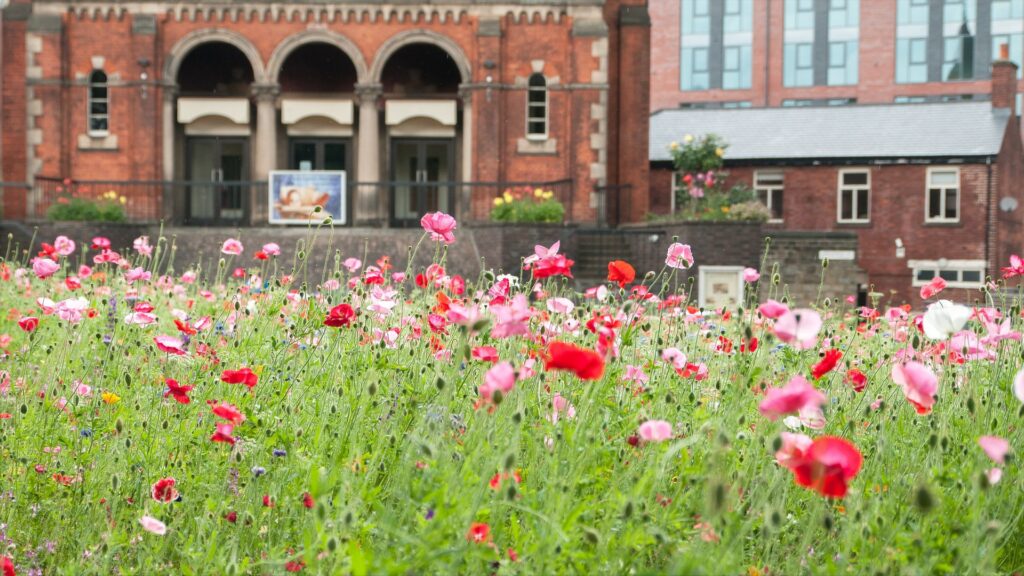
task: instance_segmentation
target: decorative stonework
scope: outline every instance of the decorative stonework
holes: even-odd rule
[[[603,85],[599,92],[599,103],[591,105],[591,120],[595,128],[590,137],[590,147],[594,152],[597,160],[590,165],[590,176],[598,186],[603,185],[607,177],[608,101],[608,38],[595,38],[591,46],[591,54],[598,60],[598,68],[591,73],[591,84]],[[592,193],[590,205],[595,208],[599,205],[600,199],[596,193]]]
[[[33,81],[42,79],[43,75],[42,68],[37,64],[38,57],[43,48],[43,39],[41,35],[34,33],[26,33],[26,76],[27,130],[27,182],[32,183],[42,167],[42,160],[37,157],[36,148],[43,142],[43,130],[37,126],[37,118],[43,115],[43,103],[41,99],[36,98],[35,89]]]
[[[521,155],[557,155],[557,139],[551,138],[546,138],[542,140],[533,140],[525,138],[517,138],[517,153]]]
[[[267,66],[269,80],[275,83],[279,81],[280,72],[289,55],[296,49],[306,44],[316,42],[329,44],[335,46],[347,56],[355,67],[357,76],[357,83],[367,82],[368,68],[362,53],[353,41],[344,35],[331,31],[314,29],[310,29],[289,37],[278,45],[271,56]]]

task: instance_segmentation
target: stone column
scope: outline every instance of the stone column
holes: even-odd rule
[[[279,86],[275,84],[257,84],[252,86],[252,94],[256,101],[256,129],[254,162],[252,168],[252,181],[268,181],[270,171],[276,169],[277,117],[276,103],[279,92]],[[251,223],[264,223],[268,217],[264,209],[266,190],[262,187],[253,186],[251,192],[249,218]]]
[[[467,182],[473,181],[473,127],[473,90],[467,87],[461,86],[459,90],[459,95],[462,102],[461,166],[461,182]],[[472,203],[472,186],[460,186],[456,194],[456,216],[458,220],[473,220]]]
[[[376,185],[381,181],[379,121],[378,101],[382,93],[382,86],[378,84],[357,84],[355,90],[359,107],[359,116],[357,154],[357,164],[355,180],[365,184],[356,187],[351,220],[355,225],[376,225],[387,222],[388,191],[385,187]]]
[[[176,181],[175,162],[176,151],[175,136],[176,132],[175,117],[175,106],[177,94],[177,87],[172,84],[161,85],[162,99],[162,120],[161,129],[162,151],[162,176],[164,181],[162,203],[164,218],[175,223],[180,222],[182,215],[177,210],[174,186],[169,183]]]

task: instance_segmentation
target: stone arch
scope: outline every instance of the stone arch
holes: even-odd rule
[[[264,84],[266,80],[266,70],[259,52],[251,42],[239,33],[224,29],[212,28],[194,31],[186,35],[176,42],[169,53],[169,57],[165,65],[164,76],[165,81],[176,85],[179,70],[182,63],[190,52],[199,45],[211,42],[221,42],[232,45],[241,51],[249,61],[253,74],[255,84]]]
[[[471,82],[471,68],[469,60],[465,53],[459,45],[449,37],[425,29],[417,29],[400,33],[388,39],[378,50],[374,58],[369,75],[371,82],[379,85],[382,81],[382,73],[390,57],[400,49],[408,45],[419,43],[431,44],[442,49],[451,57],[459,71],[462,83],[465,84]]]
[[[268,81],[275,84],[279,82],[280,73],[289,55],[296,49],[304,45],[312,43],[325,43],[335,46],[349,58],[355,67],[357,75],[357,83],[361,84],[366,82],[368,71],[366,61],[358,46],[347,37],[334,32],[323,30],[308,30],[293,35],[282,41],[275,49],[270,59],[267,67]]]

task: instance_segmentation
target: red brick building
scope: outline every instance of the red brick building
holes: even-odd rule
[[[668,0],[651,3],[652,35],[651,111],[684,107],[760,107],[899,103],[987,98],[992,88],[988,65],[1006,44],[1009,59],[1020,65],[1024,56],[1024,0]],[[1024,90],[1024,77],[1018,72],[1015,91]]]
[[[923,104],[729,110],[678,109],[656,112],[651,119],[651,210],[662,213],[670,212],[678,184],[668,147],[687,135],[718,134],[729,144],[724,156],[729,185],[740,181],[751,185],[773,212],[768,228],[789,231],[847,231],[856,233],[859,245],[855,253],[826,255],[831,258],[853,259],[867,272],[869,285],[893,304],[908,302],[919,306],[918,287],[940,275],[955,289],[982,288],[988,276],[996,277],[1011,254],[1021,252],[1024,242],[1024,155],[1015,102],[1017,67],[1012,62],[998,61],[991,66],[992,102],[940,102]]]
[[[349,184],[349,221],[359,225],[409,225],[427,210],[446,210],[465,220],[484,219],[505,182],[543,183],[557,191],[571,221],[636,220],[646,214],[650,23],[645,0],[557,0],[499,3],[470,0],[405,5],[366,0],[359,2],[247,2],[14,0],[2,11],[0,53],[3,208],[5,218],[41,218],[57,193],[70,187],[83,193],[111,188],[126,196],[131,218],[199,224],[257,224],[267,221],[266,178],[275,169],[346,170]]]

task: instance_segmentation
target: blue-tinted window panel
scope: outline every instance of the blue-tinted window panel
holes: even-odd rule
[[[897,9],[897,22],[902,25],[907,24],[927,24],[929,20],[929,0],[898,0]]]

